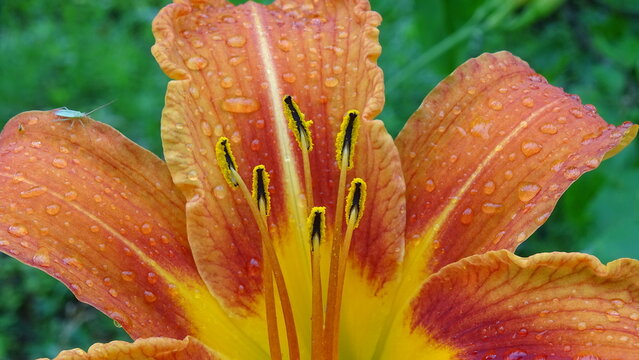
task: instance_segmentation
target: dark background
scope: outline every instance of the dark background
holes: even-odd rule
[[[580,96],[584,102],[594,104],[607,121],[616,124],[626,121],[639,123],[639,3],[620,0],[563,1],[559,0],[372,0],[372,7],[383,15],[380,39],[384,50],[379,62],[385,73],[387,104],[381,117],[395,136],[429,90],[463,61],[486,51],[508,50],[526,60],[552,83]],[[94,118],[112,125],[141,145],[161,154],[159,123],[167,79],[157,66],[149,51],[152,44],[151,20],[166,1],[156,0],[0,0],[0,126],[19,111],[65,107],[85,112],[115,99],[114,103],[96,113]],[[620,155],[604,163],[599,170],[585,175],[568,191],[547,223],[517,251],[523,255],[545,251],[580,251],[597,255],[604,262],[620,257],[639,257],[639,146],[636,142]],[[88,306],[78,303],[64,286],[41,272],[0,254],[0,358],[19,359],[56,355],[60,349],[78,347],[86,348],[93,342],[128,338],[110,319]]]

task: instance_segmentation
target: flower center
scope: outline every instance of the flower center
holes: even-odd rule
[[[360,116],[357,110],[349,110],[344,117],[336,141],[336,160],[340,172],[331,246],[331,254],[326,301],[323,297],[320,258],[320,249],[326,242],[326,208],[314,205],[309,153],[313,148],[311,129],[312,121],[307,120],[294,99],[288,95],[283,98],[283,109],[289,127],[296,139],[302,155],[308,215],[306,238],[310,245],[312,290],[311,341],[311,359],[316,360],[330,360],[338,358],[339,323],[346,265],[353,233],[363,215],[366,196],[366,183],[360,178],[353,179],[346,195],[346,172],[354,167],[354,150],[359,130]],[[216,145],[217,162],[227,183],[234,188],[240,188],[250,208],[260,231],[263,256],[263,281],[269,350],[272,359],[282,359],[282,348],[278,330],[277,298],[281,309],[281,314],[284,322],[290,359],[300,359],[300,353],[296,327],[291,304],[282,270],[268,230],[267,220],[270,210],[270,195],[268,191],[270,176],[264,165],[257,165],[253,170],[252,187],[251,192],[238,172],[238,168],[227,138],[221,136]],[[347,230],[342,233],[342,224],[345,220]],[[275,290],[279,296],[275,298]]]

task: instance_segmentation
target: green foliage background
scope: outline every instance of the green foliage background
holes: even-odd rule
[[[387,105],[381,116],[393,134],[397,133],[428,91],[462,62],[483,52],[506,49],[525,59],[551,82],[581,96],[584,102],[595,104],[604,118],[615,125],[625,121],[639,122],[639,3],[620,0],[597,0],[575,1],[550,0],[372,0],[372,6],[384,17],[380,37],[384,52],[379,60],[387,81]],[[67,106],[75,110],[87,111],[115,99],[115,103],[99,111],[94,117],[114,126],[141,145],[161,154],[159,123],[167,79],[159,69],[149,51],[153,41],[150,29],[151,20],[166,0],[67,0],[2,0],[0,4],[0,125],[20,111]],[[605,262],[620,257],[639,257],[639,147],[636,142],[619,156],[603,164],[599,170],[585,175],[562,198],[547,224],[518,250],[523,255],[544,251],[580,251],[595,254]],[[55,355],[61,348],[87,347],[93,342],[127,338],[126,334],[102,314],[88,306],[77,302],[66,288],[51,278],[4,255],[0,255],[0,358],[23,359]]]

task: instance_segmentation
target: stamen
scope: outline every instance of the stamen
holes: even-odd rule
[[[239,187],[241,190],[258,226],[261,235],[263,256],[265,265],[268,261],[268,266],[272,268],[272,272],[279,295],[287,335],[289,354],[290,359],[295,360],[300,359],[300,355],[299,346],[292,308],[285,282],[279,262],[268,231],[266,216],[267,205],[260,210],[255,200],[261,198],[256,194],[254,197],[237,171],[237,165],[233,156],[228,139],[222,136],[218,141],[216,147],[216,153],[218,164],[228,183],[233,187]],[[268,183],[266,179],[266,170],[263,174],[264,194],[268,193],[267,187]],[[259,165],[254,171],[254,179],[258,171]],[[264,201],[267,201],[268,195],[264,195]],[[269,343],[275,339],[271,340],[269,333]]]
[[[323,339],[323,327],[324,321],[320,263],[320,245],[325,236],[326,223],[325,219],[326,207],[314,207],[311,212],[308,218],[307,223],[309,239],[311,246],[312,291],[312,326],[311,341],[312,359],[316,360],[320,359],[322,355]]]
[[[268,256],[279,295],[286,329],[290,359],[300,359],[299,346],[292,308],[281,268],[267,228],[267,223],[261,215],[257,206],[253,201],[253,197],[246,185],[235,169],[232,169],[232,175],[238,180],[238,184],[248,203],[260,230],[262,237],[262,248],[264,257]]]
[[[344,193],[346,178],[346,171],[350,169],[354,166],[354,161],[355,147],[358,136],[360,121],[359,112],[356,110],[350,110],[345,114],[336,139],[336,156],[338,167],[340,170],[340,176],[338,184],[338,195],[336,205],[340,210],[344,203]],[[342,213],[336,210],[334,228],[334,238],[341,239]]]
[[[339,132],[336,139],[336,145],[337,163],[341,170],[344,156],[348,159],[347,169],[352,169],[354,162],[353,160],[354,156],[354,149],[357,141],[360,123],[360,118],[358,110],[349,110],[343,118],[343,120]]]
[[[343,243],[339,248],[337,259],[334,254],[331,260],[331,272],[329,282],[325,334],[325,346],[328,353],[325,360],[334,359],[338,359],[339,343],[339,325],[345,273],[350,246],[354,229],[358,227],[364,211],[366,196],[366,184],[361,178],[356,178],[352,180],[347,199],[345,209],[347,216],[347,228]],[[337,266],[337,270],[333,274],[333,260],[336,260]]]
[[[274,293],[272,268],[269,256],[263,256],[263,275],[268,336],[271,359],[281,360],[282,356],[277,319],[277,313]],[[263,222],[267,223],[266,217],[270,214],[270,196],[268,189],[270,178],[269,174],[265,169],[265,165],[258,165],[253,170],[252,197],[256,204],[260,213]],[[262,238],[264,242],[264,236]]]
[[[267,216],[270,214],[270,194],[268,191],[270,180],[270,176],[268,172],[266,172],[264,165],[259,165],[254,168],[253,173],[252,196],[258,208],[265,218]]]
[[[238,178],[236,178],[234,174],[237,170],[237,164],[234,157],[229,144],[229,139],[225,137],[220,137],[216,145],[216,156],[218,165],[225,179],[230,186],[236,187],[239,185]]]
[[[302,154],[305,182],[305,188],[308,208],[310,208],[314,205],[311,174],[309,157],[308,153],[312,150],[313,144],[310,129],[310,125],[312,125],[312,121],[306,121],[304,115],[300,110],[297,104],[289,94],[283,98],[284,107],[283,105],[285,115],[288,121],[288,125],[295,137],[301,150]]]

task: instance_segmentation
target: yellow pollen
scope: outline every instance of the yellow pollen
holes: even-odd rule
[[[350,169],[354,166],[354,151],[358,136],[360,123],[360,115],[358,110],[350,110],[345,114],[336,139],[336,155],[338,167],[341,169],[345,157],[347,160],[347,168]]]
[[[270,180],[270,175],[265,169],[265,165],[257,165],[253,170],[252,195],[253,199],[261,213],[263,213],[267,217],[270,213],[270,205],[271,207],[270,194],[268,190]]]
[[[218,165],[221,171],[223,176],[229,185],[235,187],[239,186],[239,182],[235,175],[237,171],[237,164],[234,157],[230,147],[230,143],[228,138],[224,137],[220,137],[216,145],[216,156]]]
[[[367,186],[365,182],[360,178],[356,178],[352,180],[350,189],[346,200],[345,213],[347,216],[347,224],[353,222],[353,227],[357,228],[361,219],[363,215],[364,211],[366,196],[366,190]]]
[[[288,126],[293,133],[301,149],[305,149],[310,152],[313,148],[313,144],[310,131],[310,127],[313,121],[305,120],[305,115],[301,112],[299,107],[290,95],[286,95],[283,99],[283,107],[285,116],[288,121]]]

